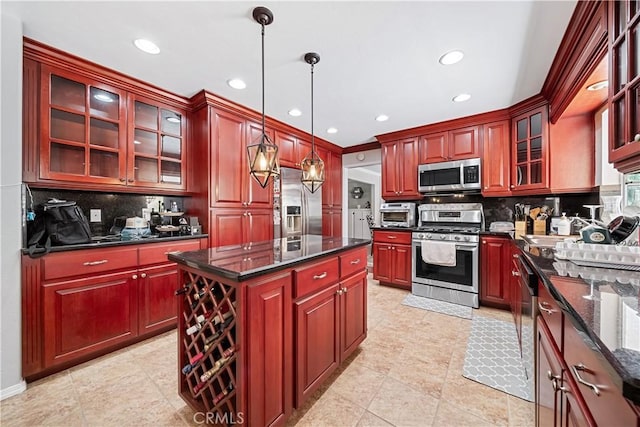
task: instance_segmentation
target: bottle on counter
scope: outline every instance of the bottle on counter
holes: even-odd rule
[[[563,212],[561,217],[559,221],[558,220],[557,231],[558,235],[565,236],[569,236],[571,233],[571,221],[570,219],[566,217],[566,213],[564,212]]]

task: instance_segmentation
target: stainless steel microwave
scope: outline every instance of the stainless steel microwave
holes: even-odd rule
[[[437,193],[463,191],[466,192],[479,192],[481,188],[481,162],[480,158],[475,158],[471,159],[461,160],[418,165],[418,190],[422,193]]]

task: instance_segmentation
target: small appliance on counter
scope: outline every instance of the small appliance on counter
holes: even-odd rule
[[[380,208],[380,227],[396,227],[411,228],[416,226],[416,203],[399,203],[383,203]]]
[[[125,227],[121,231],[121,240],[136,240],[150,235],[151,233],[148,222],[144,218],[138,217],[132,217],[126,219],[125,223]]]

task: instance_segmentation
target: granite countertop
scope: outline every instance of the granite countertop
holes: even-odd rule
[[[242,281],[268,273],[283,269],[317,258],[357,247],[365,246],[371,242],[370,240],[314,235],[303,235],[298,238],[283,238],[254,243],[249,246],[234,245],[200,250],[169,254],[168,258],[173,261],[236,281]]]
[[[155,243],[185,240],[207,238],[209,234],[199,234],[197,235],[184,235],[176,236],[158,237],[160,236],[147,237],[136,240],[100,240],[89,243],[72,245],[51,246],[51,252],[60,252],[77,250],[124,246]],[[22,248],[22,254],[28,254],[28,248]]]
[[[640,406],[640,273],[633,271],[586,267],[579,266],[567,260],[555,259],[553,248],[530,248],[522,241],[517,242],[541,278],[545,286],[557,301],[571,323],[578,331],[589,347],[598,351],[612,368],[611,372],[619,376],[619,381],[613,381],[621,384],[623,396]]]

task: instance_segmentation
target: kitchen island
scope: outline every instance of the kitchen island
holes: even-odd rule
[[[179,393],[194,411],[205,413],[208,421],[228,424],[245,422],[253,426],[284,424],[294,409],[299,407],[364,340],[367,333],[367,283],[366,272],[368,240],[309,235],[303,235],[296,238],[271,240],[252,244],[220,247],[170,254],[169,259],[179,264],[180,274],[178,313]]]

